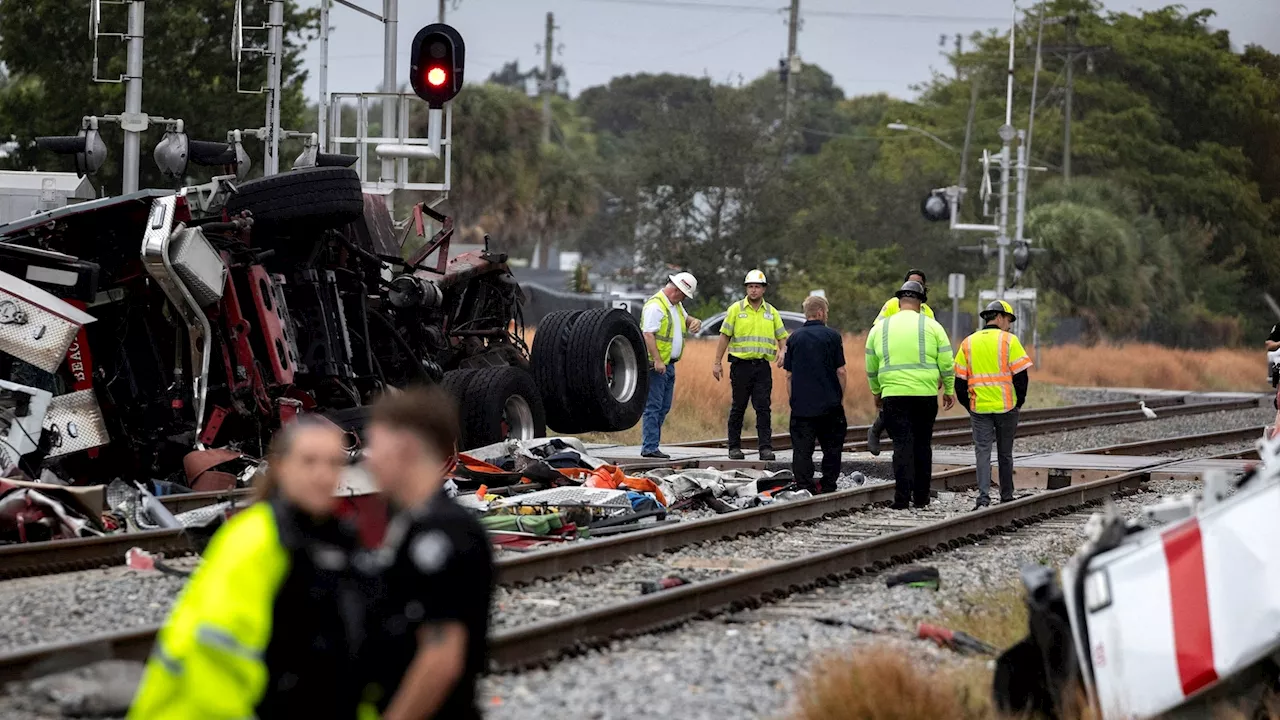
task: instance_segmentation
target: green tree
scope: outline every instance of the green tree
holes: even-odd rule
[[[13,78],[0,92],[0,134],[14,134],[20,142],[17,151],[8,159],[9,166],[73,169],[72,160],[36,150],[30,142],[38,135],[75,135],[85,114],[115,114],[124,110],[124,84],[97,84],[92,81],[92,43],[88,42],[85,5],[57,0],[0,0],[0,60]],[[265,111],[265,97],[236,93],[236,66],[229,50],[234,10],[233,0],[186,0],[182,2],[147,3],[145,21],[146,34],[143,70],[143,110],[152,115],[183,119],[190,138],[222,141],[231,128],[261,127]],[[286,127],[300,127],[306,121],[300,50],[318,27],[318,10],[301,10],[295,0],[286,2],[281,118]],[[101,130],[110,155],[97,180],[112,191],[119,187],[121,132],[107,125]],[[125,45],[109,38],[99,41],[99,77],[116,78],[125,71]],[[246,55],[242,86],[253,89],[265,84],[265,60],[259,55]],[[126,6],[103,4],[102,29],[125,31]],[[145,156],[141,164],[141,185],[164,187],[171,185]],[[266,3],[244,2],[243,9],[245,26],[264,25],[267,11]],[[164,129],[154,128],[143,137],[144,156],[159,139]],[[249,146],[260,173],[262,150]]]
[[[787,305],[798,308],[812,290],[820,289],[824,291],[830,305],[829,325],[845,332],[858,333],[870,328],[886,298],[890,296],[895,288],[890,279],[898,276],[897,264],[901,261],[895,248],[861,249],[855,242],[824,236],[818,241],[810,263],[805,268],[791,272],[781,286],[781,295]]]
[[[1072,131],[1073,175],[1109,178],[1135,192],[1140,211],[1155,218],[1175,253],[1185,253],[1222,287],[1213,292],[1184,294],[1185,302],[1221,316],[1239,311],[1239,301],[1224,291],[1245,267],[1248,282],[1263,287],[1280,285],[1280,173],[1280,117],[1273,111],[1280,103],[1280,58],[1258,47],[1233,52],[1227,33],[1209,28],[1212,11],[1189,12],[1177,6],[1139,14],[1103,13],[1099,3],[1088,0],[1054,0],[1044,5],[1046,15],[1076,17],[1075,41],[1099,48],[1088,62],[1076,59]],[[1047,55],[1035,135],[1034,162],[1056,168],[1062,155],[1064,118],[1060,92],[1054,89],[1062,77],[1062,61]],[[963,129],[968,103],[968,83],[937,75],[924,89],[921,99],[904,121],[945,130]],[[973,51],[957,58],[962,69],[985,88],[1002,87],[1008,49],[1007,34],[976,36]],[[974,133],[977,148],[999,146],[993,133],[1003,120],[1003,93],[981,93]],[[1017,83],[1029,88],[1034,65],[1029,49],[1022,49],[1017,64]],[[1065,25],[1046,26],[1045,43],[1053,46],[1067,41]],[[1027,93],[1018,93],[1017,124],[1025,124]],[[1033,37],[1036,17],[1032,13],[1018,30],[1022,37]],[[1246,308],[1256,331],[1266,310],[1258,306]],[[1179,317],[1180,310],[1166,307],[1152,318]],[[1033,183],[1032,202],[1042,188]],[[1115,272],[1102,265],[1095,273]]]

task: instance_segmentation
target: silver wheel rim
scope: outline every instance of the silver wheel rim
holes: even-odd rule
[[[609,393],[614,400],[620,403],[628,403],[634,396],[638,382],[638,360],[630,341],[622,335],[616,335],[609,341],[605,356],[605,377]]]
[[[507,439],[524,440],[532,440],[535,436],[535,431],[532,412],[527,400],[519,395],[511,395],[504,404],[503,419],[506,426],[506,435]]]

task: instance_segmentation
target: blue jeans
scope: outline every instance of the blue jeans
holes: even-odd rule
[[[671,408],[675,381],[674,363],[665,365],[666,374],[661,374],[652,369],[649,370],[649,385],[648,394],[642,417],[642,452],[653,452],[659,449],[662,424]]]

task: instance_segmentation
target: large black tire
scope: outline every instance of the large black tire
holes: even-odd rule
[[[592,420],[592,430],[611,432],[630,429],[640,420],[648,394],[647,355],[639,325],[631,314],[621,309],[597,309],[584,312],[574,325],[570,334],[567,358],[571,358],[573,371],[566,376],[572,407]]]
[[[465,402],[468,390],[477,370],[473,369],[461,369],[450,371],[445,373],[441,382],[441,387],[451,395],[459,407],[459,427],[460,433],[459,442],[460,448],[467,449],[479,446],[471,444],[467,436]]]
[[[226,208],[233,215],[248,209],[253,214],[255,230],[276,233],[295,230],[323,230],[341,227],[360,218],[363,212],[363,191],[357,172],[351,168],[339,167],[316,167],[291,171],[248,181],[237,186],[238,192],[227,201]]]
[[[559,433],[572,434],[587,430],[590,424],[576,413],[566,383],[569,335],[574,324],[584,312],[580,310],[554,311],[542,318],[537,325],[531,352],[531,369],[544,404],[548,426]]]
[[[522,426],[528,430],[528,437],[544,437],[546,432],[546,422],[543,401],[532,376],[519,367],[506,366],[477,369],[467,385],[462,410],[463,431],[470,449],[504,441],[509,435],[517,437],[517,427]],[[519,414],[520,409],[527,410],[523,417]],[[508,409],[518,414],[512,416]]]

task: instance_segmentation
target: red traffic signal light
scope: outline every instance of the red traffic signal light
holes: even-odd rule
[[[419,29],[412,42],[410,65],[410,82],[416,94],[434,108],[440,108],[460,91],[463,83],[465,44],[457,30],[447,24],[435,23]]]

